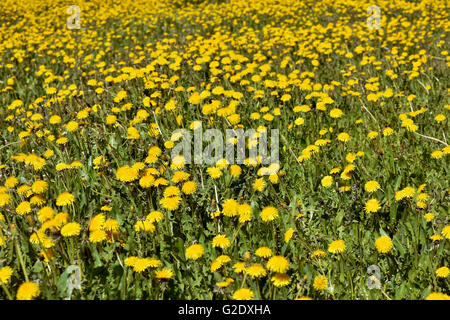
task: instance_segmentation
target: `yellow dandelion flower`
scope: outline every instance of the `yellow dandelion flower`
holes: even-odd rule
[[[66,143],[70,140],[69,139],[65,137],[61,137],[57,139],[56,142],[56,143],[61,145]]]
[[[273,277],[272,275],[271,281],[274,285],[276,287],[283,287],[289,285],[290,281],[290,276],[284,273],[276,273]]]
[[[450,296],[449,295],[437,292],[432,292],[424,299],[427,300],[450,300]]]
[[[129,256],[131,257],[127,257],[124,261],[124,264],[128,266],[133,267],[135,265],[139,258],[135,256]]]
[[[77,130],[79,126],[78,122],[75,121],[71,121],[66,124],[66,128],[68,132],[73,132]]]
[[[335,253],[343,253],[346,248],[345,242],[342,240],[335,240],[329,244],[328,250],[329,252],[334,254]]]
[[[439,159],[443,157],[444,154],[445,153],[440,150],[434,150],[436,151],[432,152],[431,157],[434,159]]]
[[[103,206],[102,206],[100,210],[102,211],[106,211],[109,212],[113,209],[112,208],[106,205],[105,205]]]
[[[237,262],[237,263],[233,265],[234,272],[238,273],[242,273],[246,272],[245,262]]]
[[[271,206],[266,206],[261,212],[261,219],[265,222],[267,222],[272,221],[278,217],[278,211],[275,207]]]
[[[393,247],[393,243],[390,237],[386,236],[381,236],[375,241],[375,245],[378,252],[381,253],[388,253]]]
[[[342,110],[338,108],[333,108],[330,112],[330,114],[329,112],[331,118],[340,118],[343,114]]]
[[[239,204],[236,200],[232,199],[226,199],[223,204],[223,207],[222,212],[225,216],[232,217],[238,215],[239,213],[238,208],[239,210]]]
[[[136,222],[134,226],[134,229],[136,232],[143,231],[147,233],[152,233],[154,232],[156,228],[154,224],[147,220],[140,220]]]
[[[443,239],[444,238],[440,235],[438,234],[434,234],[429,237],[432,241],[439,241]]]
[[[99,214],[90,219],[89,226],[89,231],[91,231],[102,230],[106,219],[104,214],[101,213]]]
[[[105,240],[106,240],[107,235],[105,231],[101,230],[96,230],[92,232],[91,232],[89,237],[89,241],[93,243],[101,242]]]
[[[196,260],[203,256],[204,254],[204,249],[202,245],[198,244],[194,244],[186,248],[185,254],[188,259]]]
[[[75,201],[75,196],[68,192],[62,192],[64,193],[59,194],[56,201],[56,205],[59,206],[67,206],[71,204]]]
[[[212,179],[216,179],[220,178],[223,174],[223,173],[220,168],[216,167],[209,167],[208,169],[207,167],[207,172],[210,176]]]
[[[12,197],[7,193],[0,193],[0,206],[2,207],[10,204],[12,199]]]
[[[374,131],[372,131],[368,133],[368,137],[371,139],[373,139],[377,137],[378,136],[378,132]]]
[[[6,267],[0,268],[0,284],[6,284],[9,280],[13,273],[13,269],[11,267],[7,266]]]
[[[371,181],[366,182],[364,186],[365,191],[371,193],[376,191],[381,188],[378,182],[374,180],[369,180]]]
[[[320,258],[325,256],[326,255],[325,251],[318,249],[320,250],[315,250],[311,255],[312,258],[316,258],[314,257]]]
[[[170,186],[166,187],[163,194],[166,198],[168,197],[175,196],[180,194],[180,191],[178,187],[174,186]]]
[[[239,177],[241,175],[242,171],[241,167],[238,165],[231,165],[228,170],[229,170],[230,175],[235,178]]]
[[[365,211],[369,213],[373,213],[378,211],[381,207],[377,199],[371,199],[367,201],[365,205]]]
[[[160,203],[164,209],[171,211],[177,210],[179,207],[180,201],[182,200],[181,197],[177,196],[171,196],[173,197],[162,198],[160,201]]]
[[[256,179],[253,185],[253,189],[260,192],[264,191],[266,184],[266,183],[263,178],[259,178],[257,179]]]
[[[434,217],[433,213],[426,213],[424,216],[425,220],[428,222],[432,221],[434,218]]]
[[[267,263],[266,266],[267,267],[269,271],[281,273],[286,273],[290,266],[289,262],[285,257],[278,255],[270,258]]]
[[[322,291],[326,289],[328,285],[328,280],[323,276],[317,276],[314,278],[313,287],[314,289],[320,291]]]
[[[33,193],[37,194],[41,194],[48,190],[48,184],[46,181],[40,180],[36,180],[31,187]]]
[[[16,207],[16,211],[19,215],[23,215],[31,213],[31,206],[29,202],[27,201],[23,201]]]
[[[5,187],[9,189],[11,189],[15,187],[17,184],[18,186],[19,180],[15,177],[10,177],[8,178],[7,178],[4,184]]]
[[[72,223],[68,223],[62,227],[61,231],[61,235],[64,237],[78,236],[79,235],[81,230],[81,226],[79,223],[75,222],[70,222]]]
[[[157,279],[166,280],[173,278],[174,274],[173,271],[167,268],[162,269],[157,271],[155,271],[155,276]]]
[[[197,184],[193,181],[188,181],[184,183],[182,187],[182,192],[187,195],[189,195],[195,193],[197,189]]]
[[[258,278],[263,277],[267,275],[267,272],[261,264],[254,264],[246,268],[245,272],[254,278]]]
[[[210,266],[210,271],[213,272],[217,271],[219,269],[223,266],[223,263],[221,261],[216,260],[212,261],[212,262]]]
[[[288,243],[292,237],[294,232],[294,229],[293,228],[289,228],[285,233],[284,235],[284,239],[286,243]]]
[[[321,185],[326,188],[330,187],[331,186],[333,182],[333,178],[330,176],[327,176],[323,177],[321,181]]]
[[[214,237],[212,241],[212,246],[215,247],[220,247],[221,249],[225,249],[231,246],[231,242],[230,241],[226,236],[227,235],[218,235]]]
[[[161,221],[163,217],[163,214],[159,211],[152,211],[147,215],[146,220],[152,223]]]
[[[106,220],[104,224],[104,230],[107,231],[111,231],[115,232],[118,231],[120,226],[118,221],[110,218],[111,219]]]
[[[144,175],[144,176],[140,178],[139,183],[140,186],[144,188],[149,188],[153,186],[155,181],[155,179],[153,175]]]
[[[266,258],[268,258],[272,256],[273,254],[271,249],[267,247],[260,247],[255,251],[255,255],[259,257]]]
[[[439,268],[436,270],[436,275],[441,278],[447,278],[450,273],[450,269],[448,267],[444,266]]]
[[[143,272],[150,267],[151,267],[152,262],[150,258],[138,258],[133,261],[133,270],[136,272],[141,273]]]
[[[30,204],[32,205],[41,206],[45,204],[46,202],[45,198],[40,195],[36,195],[30,198]]]
[[[236,290],[233,294],[232,298],[235,300],[252,300],[254,296],[254,295],[253,291],[247,288],[243,288]]]
[[[120,167],[117,171],[116,175],[116,179],[123,182],[130,182],[135,180],[138,178],[139,172],[137,169],[130,167],[127,164],[126,166]]]
[[[68,213],[64,212],[59,212],[61,213],[56,214],[54,218],[55,222],[60,226],[61,226],[68,222],[69,221],[69,217]]]
[[[40,256],[44,259],[44,261],[48,263],[50,261],[54,259],[54,251],[50,249],[45,249],[40,252]]]
[[[20,300],[31,300],[39,296],[40,294],[40,289],[38,284],[34,282],[25,282],[20,285],[20,286],[17,292],[17,299]]]
[[[252,211],[253,211],[252,207],[248,204],[244,203],[245,204],[240,204],[238,208],[239,220],[240,223],[244,223],[250,221],[252,218]]]
[[[349,134],[345,132],[340,133],[337,137],[339,139],[337,140],[344,142],[348,142],[351,138]]]
[[[217,261],[223,264],[224,264],[231,261],[231,258],[227,255],[221,255],[215,259]]]
[[[441,114],[439,114],[434,117],[436,118],[434,118],[437,123],[439,123],[445,121],[446,119],[445,115]]]
[[[442,232],[441,232],[443,236],[447,239],[450,239],[450,225],[445,226],[442,230]]]

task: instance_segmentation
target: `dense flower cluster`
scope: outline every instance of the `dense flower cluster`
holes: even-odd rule
[[[0,299],[357,299],[448,299],[450,237],[448,159],[448,121],[450,109],[449,69],[449,17],[446,0],[376,1],[382,12],[379,29],[367,27],[367,2],[348,0],[256,0],[252,1],[112,0],[76,1],[81,11],[80,29],[72,28],[65,0],[4,0],[0,2],[0,60]],[[244,139],[246,151],[240,163],[210,150],[212,141],[191,141],[193,156],[204,160],[194,164],[186,154],[175,153],[186,138],[177,129],[195,136],[208,128],[224,132],[220,142],[238,146],[241,139],[225,137],[224,130],[253,129]],[[249,150],[261,147],[262,137],[271,129],[279,129],[279,162],[267,164],[259,153],[255,157]],[[75,271],[80,271],[81,288],[65,292],[64,281]],[[377,290],[368,287],[369,280],[381,286]],[[367,274],[371,265],[381,274]]]

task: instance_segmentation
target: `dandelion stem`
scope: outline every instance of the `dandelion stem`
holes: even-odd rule
[[[420,134],[421,133],[413,132],[416,134],[424,138],[430,139],[441,143],[445,145],[446,146],[448,146],[448,144],[443,141],[436,138],[435,138],[428,136]]]
[[[6,144],[1,147],[0,146],[0,150],[8,146],[15,144],[21,143],[21,141],[16,141],[18,142],[14,142],[7,144]]]
[[[242,226],[242,223],[240,223],[238,228],[235,232],[233,236],[231,247],[233,247],[235,241],[240,230]]]
[[[292,155],[295,159],[299,165],[301,165],[300,160],[299,162],[298,158],[292,150],[289,143],[288,142],[284,136],[284,135],[281,134],[281,136],[287,145],[289,150],[290,151]]]
[[[247,273],[244,271],[244,275],[243,280],[241,286],[241,288],[243,288],[245,284],[246,278]]]
[[[13,300],[13,298],[11,294],[4,283],[1,280],[0,282],[9,300]]]
[[[92,190],[93,192],[103,196],[106,198],[110,198],[118,200],[122,200],[121,198],[112,196],[111,195],[107,195],[99,192],[92,188],[90,188],[91,192]]]
[[[23,258],[22,253],[19,246],[17,239],[15,239],[15,245],[19,260],[20,263],[24,274],[25,279],[28,283],[29,280],[25,265]]]
[[[270,183],[272,189],[278,200],[280,204],[283,203],[282,199],[280,198],[274,187],[272,183]]]
[[[354,298],[354,294],[353,283],[350,271],[347,265],[346,258],[344,258],[344,254],[343,253],[342,258],[343,264],[348,276],[351,289],[351,299],[353,300]]]
[[[392,300],[384,291],[383,289],[380,289],[381,293],[385,296],[387,300]]]
[[[419,250],[420,232],[420,224],[419,215],[420,214],[416,213],[417,218],[416,223],[417,221],[417,232],[416,249],[416,265],[418,268],[418,260]]]
[[[259,284],[259,280],[257,278],[256,280],[256,284],[258,295],[258,299],[261,300],[262,300],[262,297]]]
[[[217,211],[221,211],[220,210],[218,206],[219,201],[218,199],[217,188],[215,184],[214,185],[215,194],[216,200],[216,205]]]

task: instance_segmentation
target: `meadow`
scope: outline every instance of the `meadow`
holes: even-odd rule
[[[447,0],[398,1],[320,0],[231,0],[227,1],[129,0],[5,0],[0,2],[0,247],[0,299],[190,299],[365,300],[369,299],[450,300],[449,126],[450,104],[449,69],[450,17]],[[240,165],[221,158],[214,163],[186,163],[184,156],[173,157],[172,152],[180,138],[174,130],[185,129],[192,133],[200,128],[225,130],[254,129],[257,133],[245,139],[248,146],[257,145],[262,132],[279,129],[279,163],[268,165],[250,156]]]

